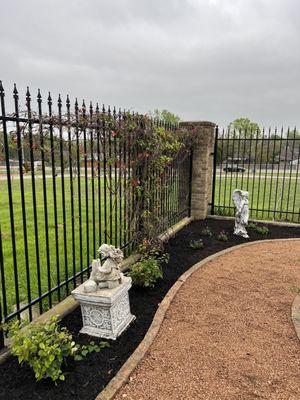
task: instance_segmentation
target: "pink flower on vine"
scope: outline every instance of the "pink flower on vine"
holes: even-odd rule
[[[131,180],[131,183],[133,187],[136,187],[140,185],[140,181],[138,179],[134,178]]]

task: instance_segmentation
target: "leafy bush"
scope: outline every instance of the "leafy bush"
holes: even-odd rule
[[[213,234],[210,228],[207,226],[208,227],[203,228],[200,233],[202,236],[213,237]]]
[[[269,234],[269,230],[268,227],[264,226],[260,226],[254,223],[249,223],[248,228],[257,233],[262,235],[266,235]]]
[[[134,285],[145,287],[153,287],[157,281],[163,277],[163,273],[158,260],[152,256],[147,258],[143,258],[138,262],[132,266],[129,275],[132,279]]]
[[[101,342],[99,346],[92,342],[86,346],[81,346],[76,344],[68,330],[64,327],[59,326],[56,317],[52,317],[48,322],[41,324],[28,324],[28,322],[23,322],[15,321],[9,324],[4,325],[4,329],[12,340],[11,351],[13,355],[17,357],[20,364],[24,363],[28,363],[33,370],[37,381],[50,377],[54,381],[61,380],[65,380],[65,376],[63,372],[63,364],[67,364],[67,359],[71,357],[76,360],[80,360],[89,353],[93,351],[100,351],[101,348],[108,346],[106,342]]]
[[[164,263],[168,263],[169,259],[169,254],[164,252],[164,246],[163,242],[157,239],[151,239],[153,240],[145,239],[144,239],[140,245],[139,247],[139,251],[142,255],[142,258],[155,258],[160,264],[160,265]]]
[[[224,232],[226,231],[220,231],[218,235],[216,236],[217,240],[221,241],[226,242],[228,241],[228,237],[226,233]]]
[[[12,340],[11,350],[13,355],[17,356],[19,363],[27,362],[34,371],[36,380],[38,381],[44,378],[50,377],[53,381],[65,379],[62,369],[62,364],[69,356],[73,356],[77,350],[76,345],[66,328],[60,328],[56,318],[51,318],[46,324],[33,324],[29,325],[24,328],[26,324],[16,321],[4,328],[9,331],[9,335]]]
[[[93,341],[92,340],[89,344],[80,346],[77,350],[74,356],[75,361],[80,361],[86,357],[89,354],[93,352],[97,352],[96,353],[100,352],[100,350],[104,348],[109,347],[109,343],[104,341],[102,341],[98,344],[97,344]]]
[[[189,243],[189,248],[191,248],[195,250],[202,249],[204,248],[204,244],[202,240],[203,239],[198,239],[200,240],[191,240]]]

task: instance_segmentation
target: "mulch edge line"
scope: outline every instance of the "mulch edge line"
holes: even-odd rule
[[[157,335],[163,322],[167,311],[176,294],[187,279],[196,271],[211,261],[225,254],[232,252],[241,248],[262,243],[293,241],[299,241],[300,238],[290,238],[286,239],[271,239],[259,240],[241,244],[228,248],[209,256],[195,264],[184,273],[183,273],[169,290],[157,309],[152,322],[143,340],[121,368],[108,384],[98,395],[95,400],[112,400],[120,389],[129,381],[130,376],[145,356]],[[296,331],[297,335],[300,341],[300,296],[297,295],[293,303],[292,310],[292,318]]]

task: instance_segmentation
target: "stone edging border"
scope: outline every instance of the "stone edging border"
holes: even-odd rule
[[[300,340],[300,296],[297,294],[292,304],[292,308],[291,313],[292,320],[296,334],[299,340]]]
[[[202,267],[207,263],[223,255],[234,251],[241,248],[262,243],[285,241],[299,241],[300,238],[291,238],[287,239],[270,239],[254,241],[234,246],[226,249],[207,257],[194,265],[179,277],[179,278],[169,290],[157,309],[153,320],[143,340],[115,376],[99,394],[95,400],[112,400],[124,384],[127,383],[131,375],[147,353],[158,333],[165,317],[167,311],[176,294],[187,279],[196,271]],[[292,317],[295,327],[297,335],[300,341],[300,296],[297,295],[292,307]]]

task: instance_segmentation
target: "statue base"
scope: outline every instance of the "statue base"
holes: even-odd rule
[[[129,325],[135,318],[131,313],[130,309],[129,296],[128,292],[131,287],[131,277],[123,277],[122,283],[114,288],[107,288],[99,289],[95,292],[86,293],[84,290],[84,284],[81,285],[72,292],[73,297],[80,303],[83,323],[83,327],[80,332],[81,333],[102,338],[115,340]]]

